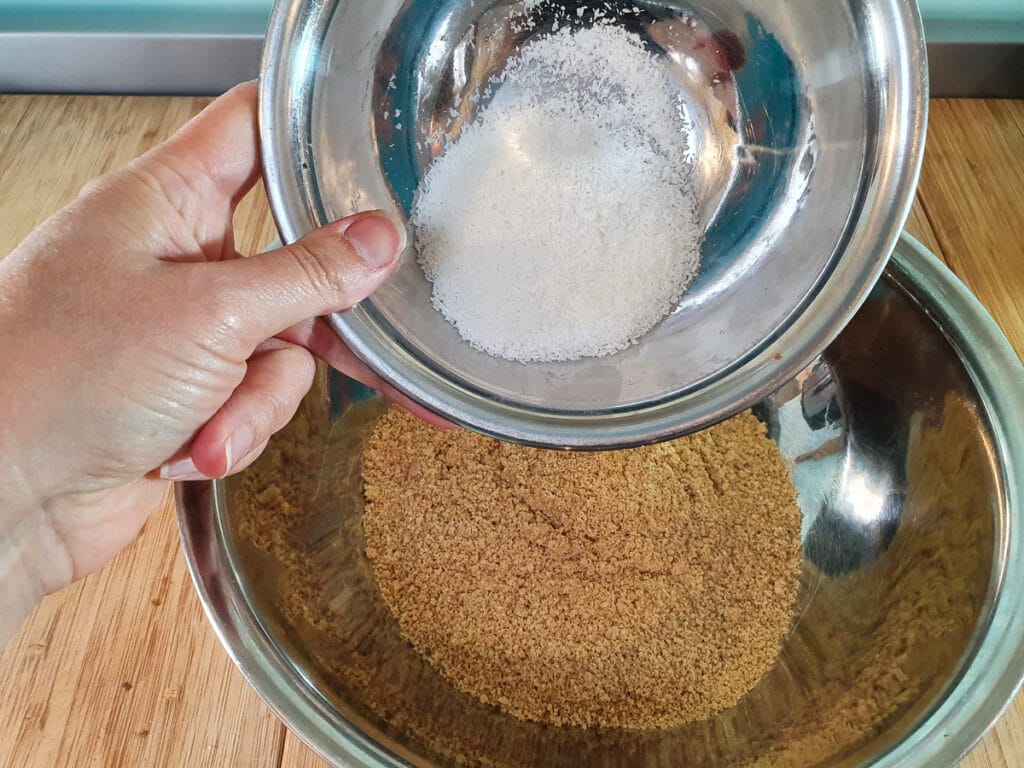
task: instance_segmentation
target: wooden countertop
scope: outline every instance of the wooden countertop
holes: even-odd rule
[[[61,766],[210,766],[323,767],[323,763],[279,722],[236,671],[206,622],[186,571],[169,502],[147,525],[140,539],[106,570],[45,601],[0,656],[0,765],[22,768]],[[909,230],[947,262],[991,311],[1021,355],[1024,351],[1024,102],[976,101],[933,101],[926,163]],[[0,254],[6,254],[43,218],[72,197],[93,176],[119,166],[162,139],[206,103],[200,99],[0,96]],[[1024,695],[961,766],[983,768],[1024,765]],[[276,236],[261,190],[245,201],[236,221],[240,251],[253,253]]]

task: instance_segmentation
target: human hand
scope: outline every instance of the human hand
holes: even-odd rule
[[[89,184],[75,201],[46,222],[0,265],[0,625],[0,643],[39,598],[104,565],[130,541],[167,492],[168,481],[220,477],[241,470],[258,457],[270,436],[289,421],[314,378],[314,353],[345,373],[383,390],[426,419],[437,420],[388,388],[355,358],[319,316],[348,307],[366,297],[394,271],[403,245],[401,231],[381,213],[363,213],[327,226],[292,246],[241,260],[235,251],[232,224],[234,209],[259,176],[254,85],[247,84],[224,96],[170,140],[124,168]]]

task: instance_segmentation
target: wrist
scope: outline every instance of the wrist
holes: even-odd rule
[[[0,440],[0,455],[3,465],[0,469],[0,532],[13,528],[17,523],[33,514],[42,508],[43,500],[35,491],[28,477],[20,468],[19,464],[13,457],[13,451],[5,449]]]
[[[19,357],[20,347],[9,343],[10,339],[19,337],[18,325],[7,322],[0,310],[0,339],[6,337],[0,347],[0,357],[11,364],[0,373],[0,535],[13,528],[16,523],[42,510],[48,499],[59,493],[56,482],[60,475],[60,420],[67,416],[54,407],[54,399],[40,386],[41,372],[32,368],[32,362]]]
[[[45,511],[41,509],[0,527],[0,649],[17,632],[24,620],[46,595],[58,590],[71,581],[66,556]]]
[[[28,464],[22,449],[32,442],[19,439],[14,433],[9,419],[6,429],[0,428],[0,559],[0,649],[4,646],[31,612],[46,595],[65,586],[61,574],[66,572],[67,557],[62,552],[43,499],[25,468]]]

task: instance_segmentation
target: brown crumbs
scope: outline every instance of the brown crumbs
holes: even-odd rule
[[[736,704],[772,668],[791,625],[800,576],[800,514],[787,466],[759,420],[749,413],[688,438],[635,450],[588,454],[537,450],[510,445],[463,431],[436,431],[394,407],[378,421],[363,459],[366,551],[383,597],[408,641],[460,690],[523,720],[565,725],[654,729],[703,720]]]

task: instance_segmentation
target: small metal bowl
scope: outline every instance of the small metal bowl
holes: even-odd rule
[[[325,373],[287,431],[273,440],[267,454],[238,480],[178,486],[179,519],[187,561],[206,611],[226,648],[252,685],[296,733],[336,766],[468,765],[586,768],[593,766],[857,766],[937,768],[954,765],[991,725],[1018,689],[1024,664],[1024,368],[987,313],[951,273],[912,239],[899,245],[889,269],[850,325],[816,362],[755,408],[791,465],[804,517],[804,566],[795,622],[774,669],[737,706],[706,722],[671,730],[643,732],[550,728],[515,720],[455,690],[403,640],[379,594],[364,552],[360,466],[362,446],[385,403],[359,386]]]
[[[705,237],[701,272],[675,311],[634,346],[609,358],[530,366],[494,358],[471,348],[430,304],[431,288],[414,258],[369,299],[332,322],[358,356],[410,397],[455,422],[513,441],[550,446],[602,449],[651,442],[703,428],[766,397],[805,367],[848,322],[882,271],[907,215],[922,158],[926,118],[926,59],[917,5],[907,0],[866,0],[850,3],[815,0],[698,0],[691,2],[619,2],[620,22],[642,37],[667,68],[693,125],[698,200]],[[373,2],[280,0],[270,22],[262,70],[260,117],[265,175],[272,208],[284,240],[292,241],[320,225],[362,209],[380,208],[404,220],[432,154],[433,140],[455,135],[476,117],[474,95],[531,36],[549,32],[552,23],[523,28],[523,0],[377,0]],[[597,2],[558,1],[572,24],[591,24]]]

